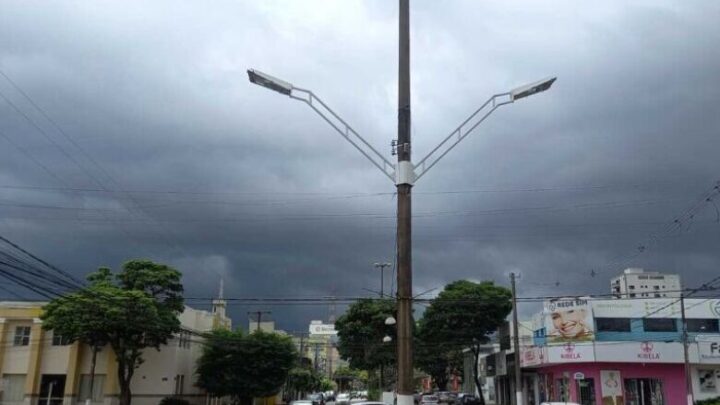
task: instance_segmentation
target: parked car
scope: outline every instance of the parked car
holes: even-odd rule
[[[290,402],[291,405],[313,405],[313,402],[310,400],[295,400]]]
[[[317,393],[315,394],[310,394],[307,399],[311,401],[313,405],[325,405],[325,399],[323,394],[321,393]]]
[[[472,394],[462,393],[458,393],[454,401],[454,405],[477,405],[480,403],[479,398]]]
[[[438,396],[434,395],[424,395],[421,397],[420,404],[423,405],[435,405],[439,404],[439,401]]]
[[[436,393],[437,398],[438,396],[438,401],[442,403],[450,403],[452,402],[451,393],[447,391],[440,391]]]
[[[335,401],[336,405],[349,405],[351,400],[350,394],[346,393],[342,393],[338,394]]]
[[[543,405],[580,405],[574,402],[544,402],[540,404]]]

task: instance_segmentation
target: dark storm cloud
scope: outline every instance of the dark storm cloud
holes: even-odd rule
[[[101,265],[118,266],[124,259],[140,256],[173,263],[184,272],[189,297],[213,296],[220,276],[226,280],[226,296],[358,296],[380,287],[372,262],[391,259],[394,242],[394,187],[304,105],[246,83],[245,69],[253,66],[315,91],[384,154],[396,131],[396,8],[387,1],[297,2],[222,2],[212,7],[174,2],[32,4],[6,1],[0,14],[0,68],[60,125],[68,139],[0,76],[0,90],[27,118],[0,99],[0,187],[0,214],[2,233],[79,276]],[[508,271],[522,272],[522,296],[608,292],[608,277],[631,265],[681,273],[687,285],[698,285],[716,271],[718,231],[712,204],[675,234],[667,235],[641,255],[634,255],[644,240],[693,204],[718,179],[718,115],[720,56],[714,51],[720,32],[713,18],[720,9],[715,3],[617,2],[578,6],[576,2],[417,2],[412,3],[413,131],[416,161],[489,96],[552,74],[560,77],[551,91],[500,109],[415,186],[415,292],[423,292],[458,278],[490,279],[506,284]],[[304,330],[309,320],[328,317],[327,306],[271,307],[281,329]],[[249,306],[232,306],[236,324],[244,325]]]

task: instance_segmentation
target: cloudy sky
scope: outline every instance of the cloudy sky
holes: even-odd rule
[[[35,2],[6,0],[0,18],[0,233],[78,277],[104,264],[117,269],[126,258],[147,257],[182,269],[188,297],[212,297],[222,276],[228,297],[294,297],[365,296],[380,288],[376,261],[392,261],[395,241],[393,184],[305,105],[248,83],[245,71],[252,66],[314,91],[388,158],[397,123],[397,5],[395,1],[222,1],[212,2]],[[696,286],[718,273],[720,225],[712,191],[720,178],[719,135],[720,4],[712,1],[614,1],[578,4],[574,1],[507,1],[499,2],[414,0],[411,5],[413,150],[416,162],[491,95],[550,75],[559,77],[552,90],[500,109],[414,186],[414,291],[421,292],[463,277],[507,284],[509,271],[520,272],[520,296],[607,293],[610,277],[628,266],[680,273],[686,286]],[[304,330],[311,319],[328,319],[329,306],[231,305],[235,324],[246,324],[246,311],[271,310],[281,329]],[[11,291],[31,298],[30,292],[11,287]],[[538,307],[528,304],[522,311],[530,314]],[[394,284],[388,270],[386,288]]]

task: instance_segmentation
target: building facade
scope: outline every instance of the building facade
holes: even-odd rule
[[[90,398],[92,405],[117,405],[119,391],[116,360],[113,350],[108,346],[101,348],[97,355],[94,378],[91,378],[92,348],[77,342],[70,343],[63,337],[42,329],[41,317],[44,302],[0,302],[0,394],[0,400],[3,405],[69,405],[84,404]],[[151,348],[143,353],[145,361],[136,371],[132,383],[133,405],[156,405],[163,397],[174,396],[186,399],[195,404],[204,404],[208,399],[205,394],[195,386],[195,364],[202,351],[202,340],[196,334],[218,328],[229,328],[232,322],[225,315],[225,301],[215,300],[212,312],[196,310],[187,306],[179,317],[183,330],[158,351]]]
[[[657,272],[649,272],[639,268],[628,268],[620,275],[611,279],[611,291],[615,298],[678,298],[682,289],[680,277],[678,274],[665,274]]]
[[[542,313],[535,317],[533,344],[521,347],[521,363],[525,403],[535,405],[547,400],[572,401],[585,405],[613,404],[652,405],[671,405],[687,403],[683,338],[680,299],[665,298],[592,300],[580,298],[570,298],[547,302]],[[688,336],[687,342],[694,400],[720,397],[720,299],[685,299]]]

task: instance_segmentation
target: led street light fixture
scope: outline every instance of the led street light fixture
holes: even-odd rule
[[[555,77],[551,77],[531,84],[519,87],[515,89],[510,92],[511,99],[514,101],[522,98],[530,96],[534,94],[548,90],[557,78]]]
[[[289,96],[292,92],[293,88],[292,84],[282,80],[256,70],[252,69],[247,70],[249,81],[253,83]]]

